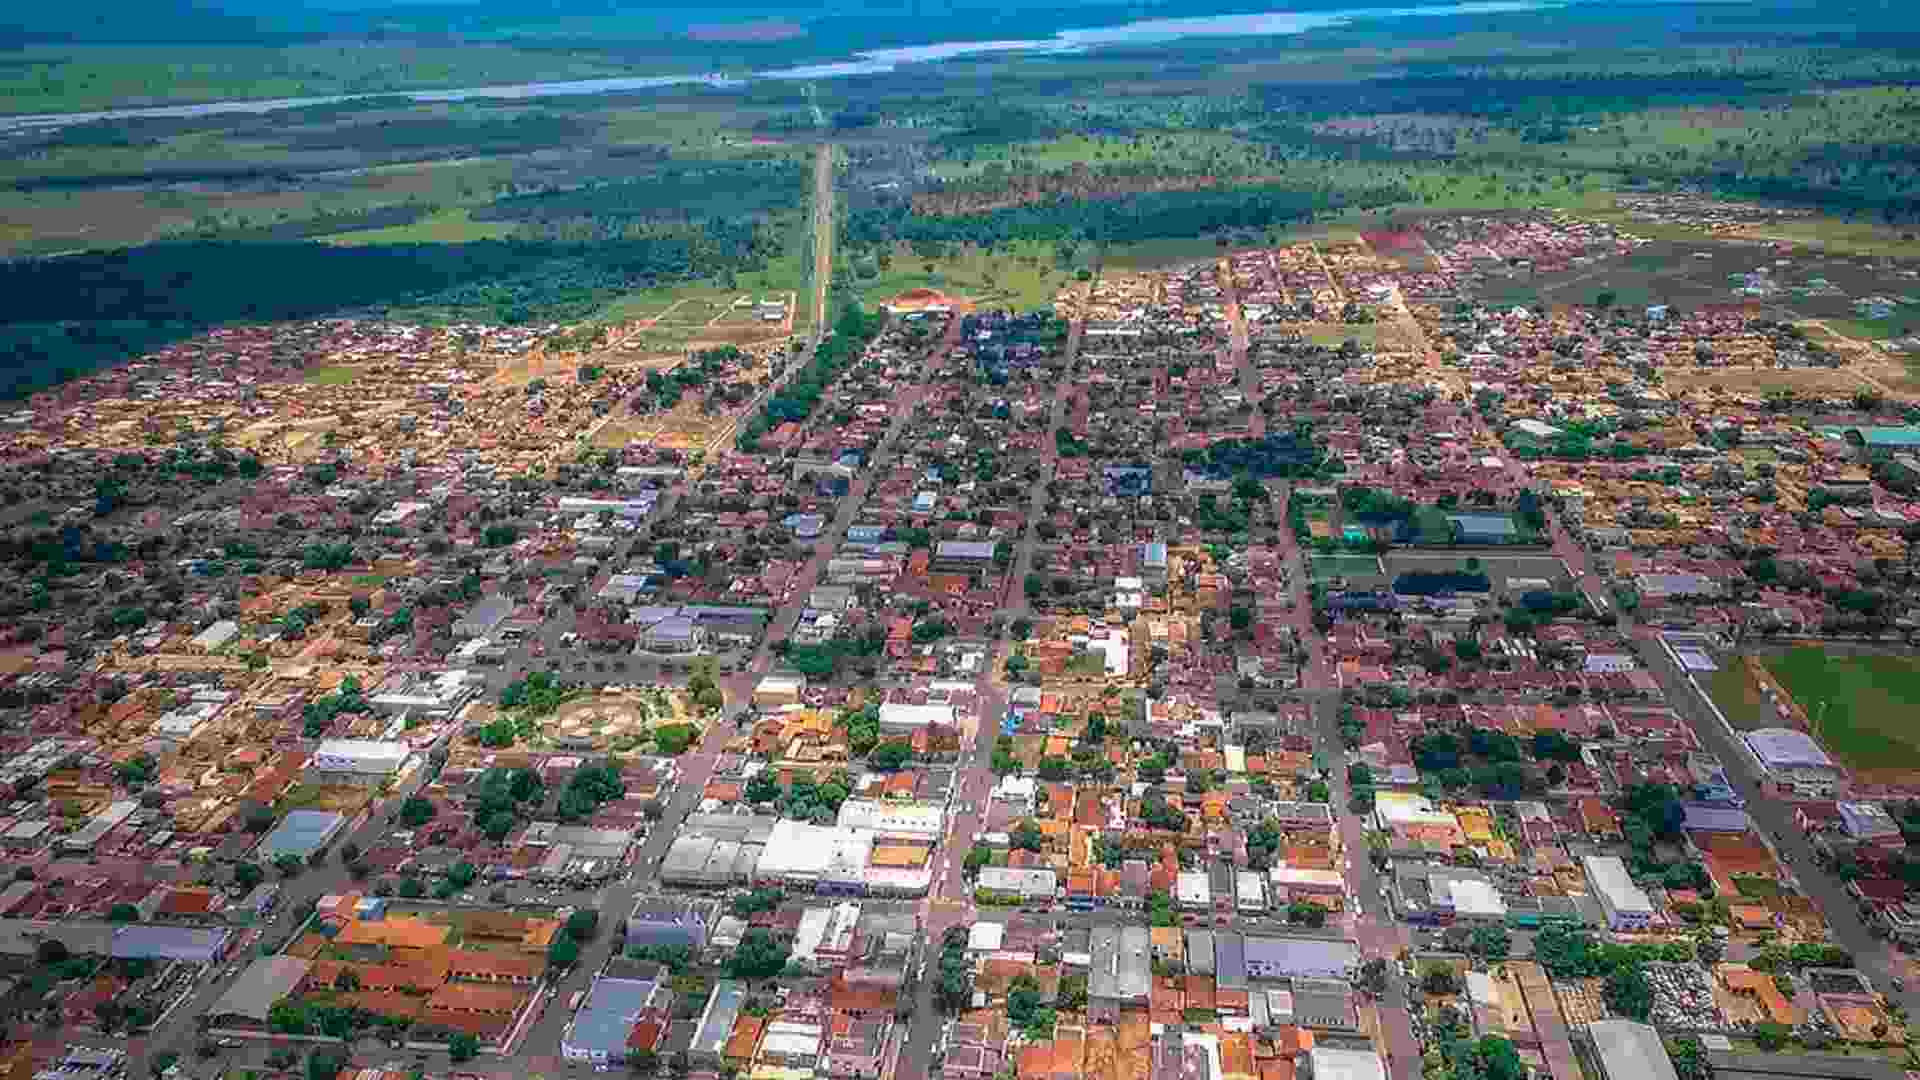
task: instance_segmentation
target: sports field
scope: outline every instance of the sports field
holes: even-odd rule
[[[1809,718],[1821,743],[1836,757],[1855,767],[1879,769],[1920,769],[1920,725],[1914,722],[1914,710],[1920,706],[1920,660],[1893,655],[1843,654],[1816,646],[1792,648],[1766,665]]]

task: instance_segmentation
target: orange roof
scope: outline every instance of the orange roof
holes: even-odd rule
[[[927,861],[929,853],[927,848],[908,846],[874,847],[870,860],[870,865],[886,867],[916,867],[924,865]]]
[[[449,953],[449,969],[456,976],[470,977],[475,976],[502,978],[535,979],[544,971],[547,961],[543,955],[495,950],[484,951],[460,949]]]
[[[738,1018],[723,1054],[727,1059],[737,1061],[748,1061],[752,1059],[757,1049],[766,1024],[765,1018],[743,1013]]]
[[[529,992],[522,988],[509,985],[466,983],[455,982],[442,985],[428,1000],[429,1006],[438,1009],[463,1010],[511,1015],[528,999]]]
[[[355,920],[347,923],[333,939],[336,945],[360,945],[415,949],[445,944],[450,936],[452,928],[432,924],[419,919],[403,917],[371,921]]]
[[[1219,1038],[1219,1050],[1223,1077],[1251,1080],[1255,1073],[1253,1053],[1249,1036],[1244,1033],[1229,1033]]]

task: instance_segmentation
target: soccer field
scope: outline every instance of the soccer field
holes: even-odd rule
[[[1817,646],[1795,648],[1767,662],[1767,667],[1806,713],[1823,745],[1838,758],[1853,767],[1883,769],[1920,768],[1920,723],[1916,723],[1914,709],[1920,706],[1920,659],[1886,655],[1842,655]]]

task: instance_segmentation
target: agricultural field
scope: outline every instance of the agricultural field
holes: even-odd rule
[[[1766,667],[1806,715],[1817,738],[1839,761],[1859,769],[1920,770],[1920,732],[1911,721],[1920,705],[1920,660],[1900,655],[1849,651],[1819,646],[1801,646],[1765,660]]]

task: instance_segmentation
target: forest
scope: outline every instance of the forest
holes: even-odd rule
[[[11,359],[0,381],[0,398],[14,398],[223,323],[306,319],[358,311],[513,323],[581,320],[621,293],[760,265],[779,251],[780,231],[751,222],[715,221],[667,228],[639,239],[623,235],[571,242],[517,240],[349,247],[283,242],[241,243],[187,242],[0,264],[0,350]]]
[[[991,248],[1018,241],[1127,243],[1166,238],[1206,236],[1226,230],[1261,230],[1307,220],[1322,212],[1389,205],[1412,197],[1407,190],[1391,185],[1351,188],[1322,187],[1308,188],[1274,185],[1228,189],[1150,192],[1123,199],[1058,199],[967,216],[930,216],[915,214],[904,202],[864,209],[850,216],[846,231],[847,244],[857,250],[906,241],[919,250],[938,250],[950,245],[969,244]]]

